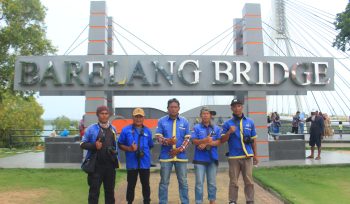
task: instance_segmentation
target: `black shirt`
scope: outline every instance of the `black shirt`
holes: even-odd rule
[[[97,138],[98,141],[101,137],[102,147],[101,149],[97,151],[97,164],[100,165],[108,165],[113,164],[113,156],[110,152],[110,149],[114,147],[114,140],[115,140],[112,130],[111,132],[111,128],[102,128],[101,126],[99,134]]]

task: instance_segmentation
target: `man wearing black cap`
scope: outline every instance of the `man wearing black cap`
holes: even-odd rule
[[[236,204],[238,196],[238,181],[239,175],[242,171],[242,174],[245,186],[244,190],[247,204],[251,204],[254,203],[254,187],[252,174],[253,166],[253,162],[255,166],[258,162],[257,156],[256,137],[257,137],[254,122],[243,114],[243,102],[237,99],[233,99],[231,103],[231,109],[233,112],[233,116],[230,120],[226,121],[222,127],[221,143],[228,141],[229,151],[228,155],[230,184],[229,185],[229,204]]]
[[[92,155],[96,156],[95,171],[91,173],[88,173],[88,181],[89,189],[88,204],[97,204],[99,199],[100,187],[103,182],[103,186],[104,184],[105,202],[107,204],[114,204],[115,202],[114,192],[115,184],[115,177],[116,173],[115,168],[117,168],[118,164],[116,140],[116,130],[109,122],[109,117],[110,115],[108,107],[104,106],[99,106],[96,111],[96,114],[98,118],[98,123],[93,124],[89,126],[86,130],[81,143],[81,148],[88,150],[86,157],[86,159],[92,158]]]

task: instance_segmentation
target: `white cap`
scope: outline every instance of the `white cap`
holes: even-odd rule
[[[317,109],[314,108],[310,111],[313,113],[317,112]]]

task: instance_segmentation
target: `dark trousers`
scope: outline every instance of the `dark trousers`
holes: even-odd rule
[[[292,133],[298,134],[298,127],[292,127]]]
[[[105,196],[105,204],[115,204],[114,190],[115,186],[115,181],[116,171],[114,167],[112,166],[107,166],[99,167],[97,164],[96,169],[97,170],[93,173],[89,173],[88,176],[88,185],[90,186],[89,191],[88,203],[91,204],[98,204],[99,197],[101,184],[103,183]]]
[[[150,169],[135,169],[131,170],[127,170],[127,182],[128,182],[127,186],[127,190],[126,199],[128,203],[129,204],[131,204],[134,200],[135,192],[135,188],[137,181],[138,175],[140,176],[141,186],[142,184],[143,203],[145,204],[149,204],[150,202],[150,186],[149,182],[150,174]]]

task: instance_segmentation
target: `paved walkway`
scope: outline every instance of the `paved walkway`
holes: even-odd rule
[[[219,204],[228,203],[228,187],[229,183],[228,174],[228,170],[223,170],[218,172],[217,179],[217,198],[216,203]],[[259,186],[260,185],[255,184],[255,204],[282,204],[284,203],[270,193]],[[176,175],[173,171],[169,186],[169,191],[168,196],[169,204],[176,204],[181,203],[179,198],[178,187]],[[158,203],[158,187],[160,179],[159,172],[153,172],[150,177],[151,195],[151,203]],[[116,190],[116,204],[126,204],[125,198],[126,192],[126,181]],[[194,203],[194,195],[195,177],[193,172],[190,172],[188,175],[189,195],[190,203]],[[139,179],[135,191],[135,199],[134,204],[142,204],[142,194],[141,187]],[[240,176],[239,185],[239,195],[238,204],[245,204],[244,187],[243,181]],[[203,199],[204,203],[208,203],[207,198],[206,184],[204,187],[204,194]]]
[[[80,169],[80,163],[44,163],[44,152],[40,152],[36,153],[32,152],[30,153],[25,153],[7,157],[3,158],[0,158],[0,168],[57,168]],[[322,151],[321,158],[323,159],[319,160],[304,159],[300,160],[283,160],[260,162],[258,166],[280,166],[303,165],[310,165],[333,164],[350,164],[350,151]],[[220,168],[227,169],[228,167],[227,161],[220,163]],[[193,165],[189,163],[188,168],[193,169]],[[306,156],[310,154],[310,150],[306,150]]]
[[[80,169],[80,163],[44,163],[44,152],[40,152],[36,153],[32,152],[28,153],[20,154],[0,159],[0,168],[59,168]],[[350,164],[350,151],[323,151],[321,155],[322,159],[320,160],[309,159],[295,160],[285,160],[260,162],[259,167],[268,166],[308,165],[340,164]],[[220,171],[217,176],[217,185],[218,189],[217,194],[217,204],[227,203],[228,187],[229,178],[228,177],[228,165],[226,161],[220,164]],[[256,203],[282,203],[269,192],[257,185],[255,185],[256,191]],[[173,189],[169,193],[169,204],[175,204],[179,203],[179,199],[176,175],[172,173],[169,189]],[[158,199],[157,196],[159,180],[159,172],[154,172],[153,172],[151,176],[152,203],[157,203]],[[125,203],[126,186],[126,182],[125,182],[116,189],[116,203],[121,204]],[[188,175],[189,192],[190,200],[194,201],[194,173],[190,172]],[[140,182],[138,181],[135,204],[142,203]],[[240,182],[239,203],[245,203],[242,180]],[[193,170],[193,165],[189,163],[188,168]],[[306,156],[310,154],[310,150],[306,150]],[[204,200],[206,200],[207,194],[205,190],[204,196]],[[157,171],[159,168],[159,164],[158,167],[154,168],[153,171]],[[342,145],[341,143],[336,145]],[[349,144],[343,144],[347,146]]]

